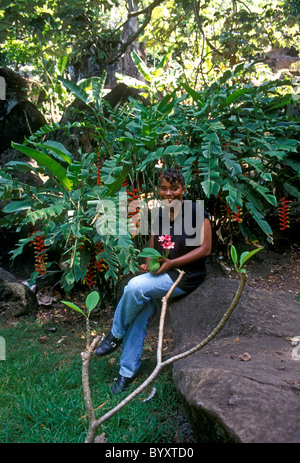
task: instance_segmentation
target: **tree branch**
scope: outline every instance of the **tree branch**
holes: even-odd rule
[[[129,19],[132,17],[137,16],[142,14],[146,14],[150,12],[152,13],[153,9],[165,0],[155,0],[154,2],[147,7],[142,10],[136,11],[135,11],[128,13],[128,17]]]
[[[162,367],[161,358],[163,333],[164,323],[167,306],[167,301],[174,289],[182,278],[185,272],[181,271],[177,279],[173,284],[164,298],[162,299],[163,303],[161,312],[157,353],[158,361],[156,366],[151,375],[137,388],[116,406],[96,421],[95,417],[93,407],[90,397],[90,388],[87,380],[88,376],[88,371],[89,361],[96,347],[99,337],[96,338],[86,352],[82,353],[83,366],[84,396],[88,414],[89,422],[89,428],[85,443],[92,443],[95,437],[95,434],[99,426],[104,422],[110,418],[131,401],[138,395],[156,378]]]
[[[239,300],[242,294],[247,278],[246,273],[240,273],[240,282],[233,300],[230,306],[227,310],[218,324],[212,332],[200,343],[194,347],[189,350],[182,353],[174,356],[168,359],[162,363],[162,366],[168,365],[176,361],[184,358],[192,354],[201,349],[205,346],[220,332],[236,307]]]
[[[108,65],[112,64],[116,61],[125,53],[127,48],[135,41],[148,25],[150,21],[154,8],[165,0],[156,0],[151,4],[142,10],[138,11],[133,11],[128,13],[128,17],[122,27],[124,27],[130,19],[139,15],[145,14],[145,18],[143,23],[137,31],[137,32],[132,35],[126,42],[121,44],[119,51],[106,61]]]
[[[204,38],[211,49],[216,53],[220,55],[224,54],[214,46],[206,36],[204,31],[201,25],[198,9],[199,9],[199,7],[197,3],[197,0],[193,0],[193,4],[194,8],[195,18],[199,29]]]
[[[160,319],[157,352],[157,364],[151,375],[136,389],[123,400],[119,404],[96,421],[90,395],[90,391],[88,377],[88,371],[89,361],[94,351],[99,340],[99,335],[93,342],[86,352],[82,353],[83,368],[84,396],[89,418],[89,427],[85,442],[91,444],[94,440],[96,432],[99,426],[114,415],[138,395],[156,378],[163,367],[188,356],[201,349],[211,341],[223,327],[233,312],[242,294],[247,278],[246,273],[241,273],[239,285],[233,300],[231,304],[214,330],[200,343],[191,349],[180,354],[173,356],[162,363],[162,348],[164,324],[167,306],[167,302],[171,294],[185,273],[179,270],[179,275],[176,281],[175,281],[166,295],[162,300],[162,307]]]

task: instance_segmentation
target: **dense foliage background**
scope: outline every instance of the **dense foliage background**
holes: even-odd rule
[[[182,167],[188,187],[188,199],[203,199],[211,215],[215,235],[222,243],[231,244],[237,231],[251,243],[258,243],[262,238],[272,242],[273,231],[267,217],[282,208],[278,228],[288,226],[288,207],[299,198],[299,119],[295,81],[297,65],[289,72],[279,72],[268,57],[268,51],[285,48],[297,57],[299,53],[299,6],[297,0],[268,2],[236,1],[119,1],[49,1],[2,0],[0,7],[0,65],[20,73],[37,83],[28,98],[36,102],[48,123],[21,143],[12,142],[13,148],[37,162],[34,166],[22,161],[11,161],[1,171],[0,193],[5,205],[0,225],[22,231],[22,237],[12,256],[20,255],[25,247],[34,246],[37,266],[31,281],[51,271],[56,272],[63,288],[70,291],[76,283],[84,282],[92,286],[99,280],[116,283],[122,274],[137,269],[137,252],[145,243],[146,236],[130,234],[106,234],[94,226],[100,216],[96,205],[99,199],[113,201],[118,212],[118,193],[127,191],[130,200],[155,198],[157,184],[162,168],[169,166]],[[109,105],[108,92],[121,82],[137,93]],[[44,184],[32,187],[17,180],[15,171],[31,171],[44,179]],[[63,141],[76,135],[79,147],[75,156]],[[134,208],[128,220],[137,212]]]

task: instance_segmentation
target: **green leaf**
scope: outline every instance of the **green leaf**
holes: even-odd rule
[[[72,164],[71,163],[72,154],[60,143],[53,140],[50,140],[42,144],[38,143],[36,145],[37,147],[44,148],[52,152],[64,161],[68,163],[68,164]]]
[[[8,213],[12,213],[19,212],[23,210],[26,210],[31,208],[31,201],[27,200],[23,201],[14,201],[7,205],[3,208],[3,212]]]
[[[72,189],[72,183],[70,179],[68,179],[66,169],[62,166],[56,161],[49,156],[45,154],[21,144],[13,143],[12,141],[12,147],[17,150],[36,160],[39,165],[45,167],[56,176],[63,186],[70,190]]]
[[[86,317],[86,315],[78,306],[71,302],[67,301],[60,301],[63,303],[74,310],[80,313]]]
[[[106,71],[104,71],[101,77],[97,77],[95,76],[88,78],[80,80],[77,85],[81,90],[87,94],[91,89],[92,93],[93,99],[96,105],[97,110],[100,110],[101,104],[102,104],[103,90],[107,75]],[[87,99],[85,102],[88,103]]]
[[[63,83],[64,86],[74,94],[74,96],[78,98],[87,104],[89,97],[88,93],[87,93],[78,85],[71,81],[64,78],[60,76],[58,76],[58,80]]]
[[[134,50],[131,54],[132,58],[134,62],[145,79],[146,81],[151,82],[152,78],[151,73],[146,65],[137,54]]]
[[[224,152],[222,158],[222,160],[225,164],[227,168],[230,173],[230,175],[234,176],[236,174],[241,174],[242,172],[241,166],[239,162],[236,159],[236,155],[235,157],[232,153]]]
[[[162,113],[169,114],[173,108],[175,104],[175,102],[174,101],[170,103],[168,102],[174,97],[174,93],[170,93],[172,94],[167,94],[160,102],[157,107],[157,110]]]
[[[287,182],[286,181],[283,185],[284,189],[291,195],[295,197],[299,200],[300,200],[300,192],[297,187]]]
[[[6,163],[5,168],[13,168],[17,169],[21,171],[31,171],[36,172],[36,168],[25,162],[19,161],[8,161],[10,162]]]
[[[249,94],[254,92],[254,89],[250,88],[242,88],[237,90],[236,90],[231,94],[228,96],[224,103],[221,103],[220,107],[223,108],[226,106],[230,105],[232,103],[241,96],[247,93]]]
[[[102,103],[103,90],[107,76],[107,72],[103,70],[103,73],[101,77],[94,77],[93,80],[92,84],[93,92],[93,96],[96,106],[97,109],[99,110]]]
[[[241,268],[244,263],[245,261],[246,263],[246,258],[249,253],[249,251],[246,251],[242,253],[240,257],[240,267],[238,268]]]
[[[88,316],[89,316],[91,312],[97,305],[99,301],[100,297],[98,292],[97,291],[93,291],[87,296],[86,301],[86,307],[88,312]]]
[[[187,93],[191,96],[200,108],[203,108],[205,104],[205,101],[202,94],[194,90],[186,84],[182,82],[182,86]]]
[[[264,217],[254,205],[254,204],[250,202],[246,202],[246,206],[250,213],[254,218],[257,223],[264,232],[265,234],[269,236],[272,235],[272,230],[270,226]]]
[[[21,254],[22,254],[24,247],[25,246],[33,241],[33,237],[31,236],[32,237],[21,239],[20,239],[17,245],[17,247],[16,249],[9,252],[12,256],[12,259],[15,259],[15,257]]]
[[[210,133],[205,135],[204,139],[204,143],[202,145],[203,154],[206,158],[210,158],[213,154],[219,155],[222,154],[222,149],[218,135],[215,133]]]
[[[247,260],[248,260],[259,251],[263,249],[262,247],[253,250],[249,252],[250,251],[247,251],[241,254],[240,259],[240,265],[239,270],[244,265]]]
[[[236,266],[238,257],[237,259],[237,253],[236,249],[234,245],[232,245],[230,250],[231,254],[231,257],[233,262],[236,268]]]
[[[184,145],[170,145],[165,148],[163,155],[168,154],[172,155],[182,153],[188,155],[188,154],[190,151],[189,147],[188,147]]]
[[[138,88],[143,89],[150,92],[151,91],[151,87],[144,82],[133,77],[132,77],[118,73],[116,71],[115,75],[117,78],[119,83],[120,82],[124,83],[127,85],[134,88]]]
[[[266,108],[266,111],[272,111],[277,108],[284,106],[286,106],[292,102],[291,96],[287,95],[277,103],[272,106],[268,108]]]
[[[150,257],[148,258],[155,257],[162,257],[162,256],[158,251],[153,248],[151,248],[145,247],[138,255],[138,257]]]
[[[277,200],[275,196],[271,194],[269,190],[265,187],[261,185],[257,184],[256,185],[253,181],[252,183],[254,187],[268,202],[274,206],[277,206]]]
[[[211,180],[204,180],[206,181],[202,181],[201,184],[203,188],[204,192],[207,197],[210,197],[211,194],[215,196],[217,196],[218,193],[220,188],[220,184]]]

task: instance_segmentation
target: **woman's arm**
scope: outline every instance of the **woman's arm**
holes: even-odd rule
[[[163,258],[159,260],[162,264],[159,270],[155,274],[157,275],[161,273],[167,272],[172,269],[179,267],[183,267],[188,264],[196,260],[209,256],[211,252],[212,242],[212,236],[211,227],[209,219],[204,219],[204,235],[202,244],[200,246],[184,255],[177,258],[171,260]]]

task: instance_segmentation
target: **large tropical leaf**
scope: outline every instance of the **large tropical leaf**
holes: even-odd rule
[[[58,180],[62,183],[63,186],[70,190],[72,189],[72,184],[71,180],[67,176],[67,170],[56,161],[49,156],[27,146],[16,143],[12,143],[12,147],[17,150],[30,157],[37,161],[38,165],[41,166],[46,167],[52,174],[56,176]]]
[[[89,99],[89,94],[83,90],[80,86],[71,81],[60,76],[58,76],[58,80],[63,83],[64,86],[74,94],[74,96],[78,98],[87,104]]]
[[[71,164],[71,161],[72,155],[62,144],[58,142],[53,140],[49,140],[44,143],[36,143],[35,146],[49,150],[53,155],[68,163],[69,164]]]

